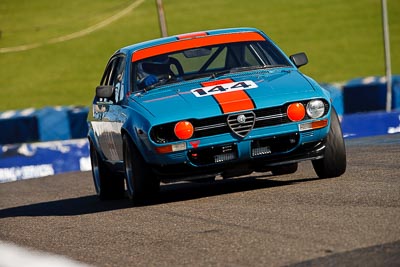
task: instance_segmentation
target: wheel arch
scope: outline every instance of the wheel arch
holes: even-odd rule
[[[140,105],[135,105],[133,109],[131,106],[127,112],[127,118],[124,122],[120,129],[121,133],[121,140],[125,134],[129,137],[133,144],[140,153],[144,159],[146,163],[150,163],[151,159],[152,141],[150,141],[149,132],[155,122],[155,118],[153,118],[151,113],[147,114],[148,111],[144,109]]]
[[[100,156],[103,161],[106,159],[105,156],[100,148],[99,144],[94,132],[93,131],[89,131],[87,138],[88,138],[89,146],[92,145],[96,151],[99,156]]]
[[[147,163],[147,159],[145,153],[142,153],[143,150],[147,148],[146,147],[140,139],[136,130],[134,127],[134,126],[131,127],[135,130],[131,131],[127,130],[126,127],[122,127],[121,130],[121,138],[122,140],[125,135],[132,141],[132,143],[145,160]]]

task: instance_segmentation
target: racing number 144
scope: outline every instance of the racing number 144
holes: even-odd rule
[[[244,90],[256,88],[258,87],[253,81],[249,80],[245,81],[241,81],[222,84],[204,87],[199,88],[191,90],[192,93],[197,97],[201,97],[213,95],[223,93],[235,91],[240,90]]]

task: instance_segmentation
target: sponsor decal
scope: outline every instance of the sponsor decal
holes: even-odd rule
[[[53,175],[55,174],[55,170],[51,164],[42,164],[40,165],[33,165],[17,167],[5,168],[0,168],[0,181],[3,182],[13,181],[32,178]]]

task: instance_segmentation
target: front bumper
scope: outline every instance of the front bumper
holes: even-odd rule
[[[326,141],[325,137],[316,139],[296,132],[295,133],[278,135],[267,137],[220,144],[207,147],[190,149],[181,153],[185,161],[173,164],[152,164],[153,171],[162,179],[180,179],[196,176],[219,174],[230,171],[238,166],[250,172],[259,169],[265,169],[272,166],[293,163],[308,160],[322,159]],[[307,135],[311,133],[305,133]]]

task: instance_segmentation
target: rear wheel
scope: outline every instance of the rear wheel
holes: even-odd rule
[[[332,108],[331,116],[330,129],[329,133],[327,137],[326,147],[324,153],[324,158],[317,160],[312,161],[313,166],[316,173],[320,178],[328,178],[337,177],[343,174],[346,170],[347,163],[345,145],[339,120],[336,111]]]
[[[90,153],[92,170],[92,174],[95,188],[97,196],[102,200],[115,199],[119,199],[124,197],[125,190],[124,181],[123,177],[119,174],[111,172],[107,167],[101,158],[92,142],[90,142]]]
[[[142,200],[149,197],[153,196],[159,191],[160,187],[160,182],[154,174],[136,147],[128,136],[124,134],[123,139],[123,151],[126,181],[127,187],[127,191],[128,195],[131,200]]]

